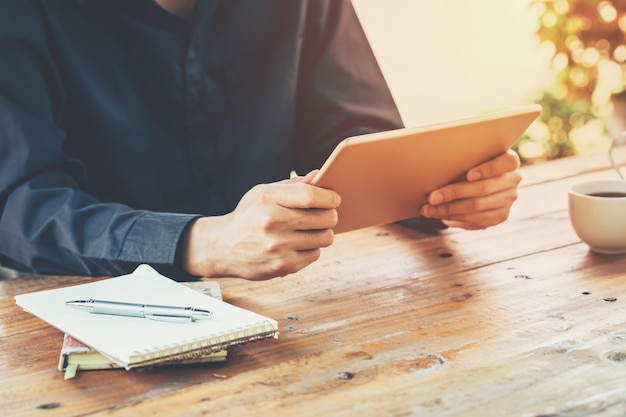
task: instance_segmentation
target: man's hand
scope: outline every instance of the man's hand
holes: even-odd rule
[[[334,238],[333,228],[337,222],[337,208],[340,202],[339,195],[333,191],[310,185],[317,172],[313,171],[304,177],[299,177],[275,183],[255,186],[245,194],[234,211],[224,216],[199,218],[190,228],[183,254],[184,268],[189,274],[208,277],[238,277],[254,280],[262,280],[285,275],[298,271],[318,259],[320,255],[320,248],[332,245]]]
[[[427,204],[421,208],[421,216],[441,219],[446,225],[468,229],[483,229],[501,223],[507,219],[512,205],[517,198],[517,188],[522,178],[518,170],[520,163],[519,156],[511,150],[506,153],[473,168],[467,172],[465,181],[448,185],[430,193]]]

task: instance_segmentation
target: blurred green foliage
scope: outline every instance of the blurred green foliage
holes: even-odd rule
[[[611,116],[613,108],[612,98],[624,92],[626,67],[626,0],[531,0],[531,6],[536,12],[538,23],[536,34],[543,47],[549,48],[551,53],[551,70],[555,78],[554,83],[537,97],[536,102],[542,104],[544,110],[535,128],[527,133],[515,146],[524,163],[529,163],[562,157],[608,146],[609,138],[608,120]]]

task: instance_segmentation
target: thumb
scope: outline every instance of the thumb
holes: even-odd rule
[[[316,169],[311,171],[304,176],[296,176],[287,180],[282,181],[285,183],[302,183],[311,184],[314,179],[319,171],[319,169]]]
[[[315,169],[306,174],[302,179],[303,182],[309,184],[311,184],[319,172],[319,169]]]

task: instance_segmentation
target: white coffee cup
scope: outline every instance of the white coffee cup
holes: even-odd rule
[[[573,186],[569,192],[569,215],[571,223],[578,237],[589,246],[592,251],[604,254],[613,254],[626,253],[626,180],[605,180],[580,183]]]

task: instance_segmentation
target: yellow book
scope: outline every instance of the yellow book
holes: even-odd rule
[[[59,359],[58,369],[65,372],[64,379],[70,379],[75,377],[78,371],[113,369],[121,369],[122,367],[97,351],[70,336],[65,333]],[[212,362],[224,362],[227,358],[227,349],[224,350],[202,354],[196,357],[172,359],[158,364],[159,365],[173,365],[190,364]]]

